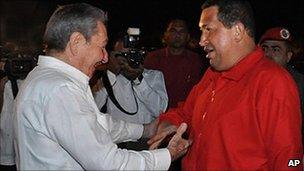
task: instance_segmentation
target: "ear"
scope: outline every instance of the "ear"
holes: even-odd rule
[[[239,22],[234,25],[232,27],[234,39],[235,40],[238,42],[242,40],[243,39],[246,32],[244,25],[241,23]]]
[[[189,41],[191,37],[189,33],[187,33],[186,42],[190,42]]]
[[[293,55],[293,52],[289,51],[288,53],[287,51],[287,63],[288,63]]]
[[[168,35],[167,31],[165,32],[164,33],[161,38],[162,38],[162,43],[166,44],[167,42]]]
[[[67,45],[71,53],[71,54],[76,55],[79,53],[79,50],[82,45],[86,43],[86,39],[85,38],[82,34],[78,32],[73,32],[75,33],[72,33],[69,40],[68,45]]]

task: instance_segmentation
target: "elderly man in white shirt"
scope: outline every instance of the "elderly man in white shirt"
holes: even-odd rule
[[[81,3],[62,6],[55,11],[48,22],[44,37],[46,48],[46,56],[39,56],[38,65],[31,71],[20,88],[15,105],[14,124],[17,158],[16,156],[17,169],[22,170],[165,170],[169,168],[170,162],[185,154],[191,142],[180,137],[187,128],[186,124],[181,125],[166,148],[150,151],[142,151],[138,152],[119,149],[115,143],[130,139],[137,139],[141,137],[151,137],[155,132],[157,121],[145,126],[116,120],[106,114],[100,113],[96,105],[88,83],[95,69],[96,63],[107,63],[107,52],[105,48],[107,41],[107,33],[104,23],[106,18],[103,11],[90,5]]]

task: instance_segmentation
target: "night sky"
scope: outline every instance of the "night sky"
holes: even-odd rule
[[[175,18],[181,18],[187,20],[191,29],[196,37],[200,36],[198,25],[201,9],[201,4],[205,1],[199,0],[177,0],[173,1],[165,0],[83,0],[85,1],[74,0],[0,0],[0,12],[2,20],[1,22],[2,26],[0,41],[5,41],[11,39],[25,39],[28,41],[34,41],[39,42],[43,32],[45,24],[57,5],[60,5],[77,2],[86,2],[101,8],[108,12],[109,19],[108,26],[109,38],[119,31],[124,30],[130,26],[140,27],[143,39],[147,42],[148,46],[156,46],[164,29],[168,20]],[[266,29],[273,26],[287,26],[299,32],[298,35],[303,35],[304,29],[304,0],[290,0],[282,2],[275,0],[265,0],[261,1],[255,0],[250,0],[255,13],[257,28],[256,38],[258,39],[262,33]]]

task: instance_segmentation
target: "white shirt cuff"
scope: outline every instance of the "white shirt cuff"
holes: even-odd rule
[[[153,150],[151,151],[155,157],[155,168],[152,170],[168,170],[170,166],[171,162],[171,156],[168,149],[167,148],[163,148],[161,149]]]

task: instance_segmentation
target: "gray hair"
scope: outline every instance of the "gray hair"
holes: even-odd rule
[[[107,16],[105,12],[98,8],[85,3],[78,3],[76,4],[71,4],[58,7],[52,15],[48,21],[44,35],[45,50],[48,52],[51,50],[54,50],[59,52],[64,51],[72,33],[78,32],[84,35],[86,41],[90,41],[91,36],[97,32],[97,22],[101,22],[105,24],[107,20]]]

